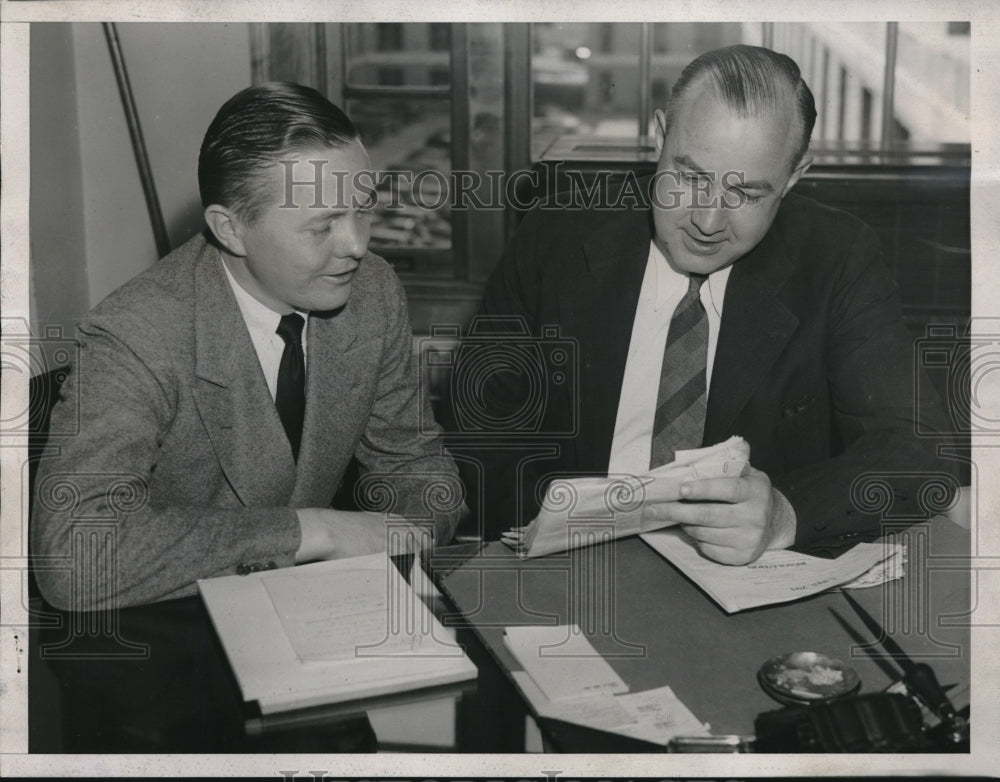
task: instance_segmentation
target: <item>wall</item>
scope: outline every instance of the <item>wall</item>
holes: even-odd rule
[[[105,37],[100,24],[37,24],[32,26],[32,233],[35,322],[71,324],[113,290],[157,260],[156,249]],[[232,94],[250,84],[249,32],[247,24],[162,24],[118,24],[118,31],[172,248],[202,228],[195,167],[201,138],[218,107]]]
[[[78,317],[89,308],[84,222],[82,208],[81,151],[77,128],[75,92],[75,54],[71,24],[35,24],[31,29],[30,110],[31,114],[30,163],[32,178],[30,199],[31,283],[33,297],[32,332],[41,335],[44,326],[59,326],[69,334]]]

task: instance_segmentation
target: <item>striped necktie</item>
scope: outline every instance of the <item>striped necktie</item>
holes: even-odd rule
[[[707,276],[691,274],[687,293],[678,304],[671,319],[663,357],[654,423],[651,450],[650,469],[673,461],[677,450],[701,447],[703,437],[707,402],[706,366],[709,329],[707,315],[700,299],[700,288]]]

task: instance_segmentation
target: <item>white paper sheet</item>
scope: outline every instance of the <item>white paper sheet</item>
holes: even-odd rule
[[[377,569],[303,575],[290,570],[288,575],[275,575],[262,581],[297,656],[304,663],[354,660],[377,648],[381,655],[419,652],[422,639],[417,632],[399,632],[390,610],[390,590],[398,589],[399,579],[388,579],[386,571]],[[397,601],[397,614],[405,610]]]
[[[858,577],[840,586],[843,589],[854,589],[874,587],[901,578],[905,575],[906,547],[901,544],[891,544],[887,550],[891,553],[882,561],[877,563],[870,569]]]
[[[256,701],[264,714],[397,693],[417,688],[466,680],[476,675],[476,669],[454,641],[454,633],[443,626],[416,597],[384,553],[361,557],[315,563],[290,569],[265,571],[243,576],[229,576],[198,581],[199,589],[246,701]],[[351,611],[338,606],[338,590],[343,590],[344,576],[373,588],[376,582],[364,573],[379,572],[387,607],[378,623],[379,631],[356,638],[348,634],[353,624],[340,620]],[[311,620],[316,623],[317,637],[296,649],[274,604],[272,591],[280,595],[278,601],[291,624],[303,632]],[[293,595],[310,619],[295,619],[288,602]],[[363,595],[352,603],[355,608],[373,606]],[[304,584],[305,599],[299,600],[295,582]],[[268,581],[289,582],[268,590]],[[400,653],[394,642],[411,650]],[[314,659],[303,664],[300,654]],[[415,645],[411,635],[421,637]],[[323,628],[324,616],[331,622]],[[351,648],[353,657],[343,657]]]
[[[601,657],[576,625],[554,626],[512,626],[505,629],[504,642],[549,701],[561,701],[626,692],[628,687],[607,662]]]
[[[794,600],[838,586],[856,578],[890,555],[891,549],[882,544],[860,543],[836,559],[825,559],[785,550],[765,552],[756,562],[741,566],[719,564],[703,556],[691,538],[676,528],[642,534],[642,539],[678,568],[729,613],[755,607]]]
[[[679,701],[669,685],[641,692],[615,695],[599,695],[571,701],[554,702],[548,699],[525,671],[513,671],[512,676],[516,685],[538,715],[659,744],[664,746],[675,736],[710,736],[709,728],[699,721],[683,702]]]
[[[749,462],[749,446],[741,437],[733,437],[723,443],[704,448],[678,451],[674,461],[642,475],[613,475],[599,477],[555,479],[550,484],[538,516],[527,526],[505,532],[501,539],[526,559],[638,534],[673,525],[671,521],[643,522],[642,511],[646,502],[678,500],[681,483],[695,478],[738,476],[744,474]]]

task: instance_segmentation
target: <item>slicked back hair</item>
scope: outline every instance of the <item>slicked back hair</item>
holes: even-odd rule
[[[232,209],[247,223],[253,222],[267,202],[266,171],[287,154],[314,149],[338,148],[348,144],[358,137],[357,129],[343,111],[314,89],[290,82],[269,82],[246,88],[229,99],[220,109],[207,130],[200,149],[198,169],[199,188],[203,207],[218,204]]]
[[[765,48],[740,44],[709,51],[699,56],[685,67],[672,89],[666,108],[667,131],[679,106],[694,82],[706,77],[723,103],[740,117],[756,116],[768,112],[784,109],[789,99],[793,100],[801,123],[801,138],[792,158],[792,168],[795,168],[807,150],[816,119],[814,98],[796,63],[788,56]]]

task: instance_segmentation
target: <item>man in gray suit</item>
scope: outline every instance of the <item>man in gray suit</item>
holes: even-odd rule
[[[404,290],[386,261],[367,251],[373,191],[359,184],[372,165],[351,121],[315,90],[291,84],[266,84],[241,91],[222,107],[206,133],[199,159],[199,183],[208,228],[102,301],[79,325],[80,355],[51,414],[53,430],[62,432],[74,410],[65,398],[79,398],[81,428],[40,465],[31,534],[39,588],[52,605],[73,611],[121,607],[194,594],[198,579],[386,550],[388,513],[440,545],[452,536],[461,502],[454,465],[441,445],[436,425],[418,390]],[[353,456],[359,460],[379,512],[336,510],[329,506]]]

